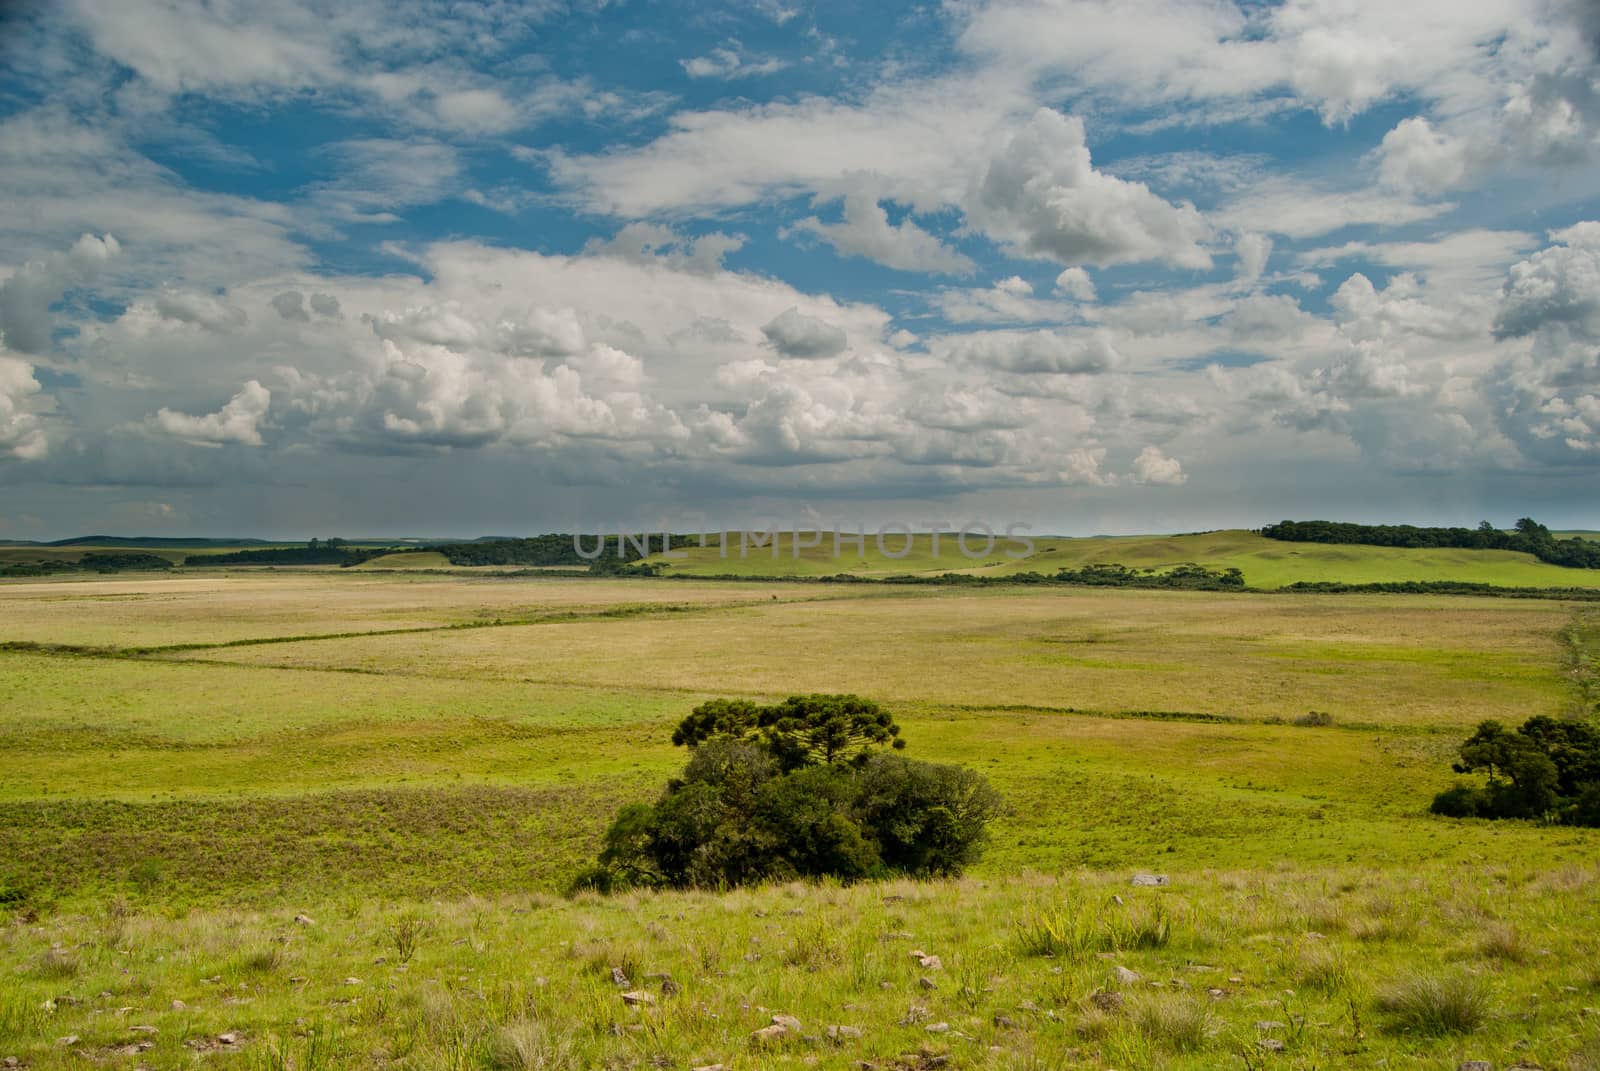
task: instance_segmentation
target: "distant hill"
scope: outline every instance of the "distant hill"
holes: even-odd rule
[[[1034,536],[1032,553],[1022,558],[1008,558],[1003,540],[990,555],[975,561],[965,558],[949,535],[943,536],[936,556],[929,536],[919,536],[904,557],[888,557],[868,537],[865,555],[858,556],[851,545],[835,558],[829,535],[818,548],[803,548],[798,558],[787,540],[775,556],[769,548],[749,548],[742,556],[734,533],[725,557],[715,539],[708,547],[673,545],[688,557],[669,561],[658,554],[647,560],[664,565],[664,575],[772,577],[850,575],[866,578],[950,572],[997,577],[1029,572],[1051,575],[1063,568],[1116,564],[1163,571],[1189,562],[1214,570],[1239,569],[1250,587],[1277,588],[1300,582],[1361,584],[1415,581],[1449,581],[1535,588],[1600,587],[1600,570],[1576,569],[1541,562],[1531,554],[1515,551],[1294,543],[1269,539],[1256,532],[1238,529],[1182,535],[1154,535],[1081,538]],[[886,540],[890,553],[899,553],[901,537]]]

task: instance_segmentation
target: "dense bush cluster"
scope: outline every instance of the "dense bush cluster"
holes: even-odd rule
[[[1299,522],[1287,520],[1262,528],[1261,535],[1283,541],[1366,545],[1409,548],[1445,548],[1510,550],[1528,553],[1547,563],[1578,568],[1600,568],[1600,543],[1580,538],[1556,539],[1547,527],[1529,518],[1521,518],[1510,532],[1502,531],[1485,520],[1475,529],[1455,527],[1419,527],[1408,525],[1366,525],[1316,520]]]
[[[227,565],[328,565],[351,566],[394,552],[394,547],[351,548],[341,539],[333,538],[325,541],[314,539],[304,546],[285,546],[243,550],[225,553],[188,556],[184,565],[205,567]]]
[[[1115,563],[1090,563],[1078,568],[1065,567],[1052,574],[1029,571],[991,575],[964,573],[928,573],[892,575],[881,579],[848,574],[814,578],[774,577],[779,580],[812,579],[826,582],[975,587],[1049,585],[1224,591],[1246,591],[1243,573],[1233,566],[1214,570],[1195,563],[1184,563],[1167,568],[1137,568]]]
[[[1561,720],[1539,715],[1512,732],[1495,720],[1481,723],[1474,734],[1459,746],[1459,759],[1452,767],[1457,773],[1485,772],[1488,780],[1485,786],[1461,784],[1434,797],[1432,812],[1457,817],[1510,818],[1536,819],[1561,824],[1600,827],[1600,732],[1586,722]]]
[[[137,571],[164,570],[172,568],[174,562],[159,555],[147,553],[118,551],[113,552],[86,553],[77,560],[51,559],[18,562],[0,566],[0,577],[30,577],[79,572],[113,573],[130,570]]]
[[[872,702],[850,695],[809,695],[768,706],[719,699],[699,706],[674,732],[673,743],[691,748],[689,763],[656,803],[625,806],[606,834],[598,865],[579,884],[605,889],[633,886],[728,887],[769,880],[829,876],[848,881],[891,875],[942,876],[959,874],[978,854],[989,821],[1000,811],[1001,799],[982,776],[965,768],[910,760],[886,750],[903,746],[891,716]]]

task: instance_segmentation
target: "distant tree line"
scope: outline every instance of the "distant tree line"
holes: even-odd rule
[[[977,857],[989,822],[1001,811],[1001,799],[980,774],[963,767],[909,760],[893,752],[904,746],[891,715],[873,702],[853,695],[807,695],[766,706],[745,700],[714,700],[700,705],[675,729],[673,743],[691,749],[683,775],[670,781],[656,803],[625,806],[605,835],[598,866],[580,878],[579,885],[604,890],[641,886],[720,888],[772,880],[828,876],[848,881],[895,875],[954,876]]]
[[[86,553],[75,561],[57,558],[11,563],[0,567],[0,577],[32,577],[81,572],[116,573],[127,570],[136,571],[168,570],[175,564],[167,558],[155,554],[132,552],[111,552],[107,553]]]
[[[1475,529],[1456,527],[1419,527],[1408,525],[1370,525],[1316,520],[1308,521],[1283,521],[1260,529],[1264,537],[1283,541],[1413,548],[1448,548],[1510,550],[1528,553],[1547,563],[1576,568],[1600,568],[1600,542],[1575,537],[1556,539],[1547,527],[1529,518],[1521,518],[1510,532],[1495,528],[1489,521],[1484,521]]]
[[[1095,563],[1076,568],[1063,568],[1052,574],[1028,571],[996,575],[957,573],[900,574],[881,577],[866,577],[855,574],[839,574],[811,578],[783,576],[750,577],[733,574],[711,577],[688,574],[675,574],[683,579],[718,579],[763,580],[786,583],[807,580],[817,582],[982,587],[1028,585],[1050,586],[1054,585],[1221,591],[1242,591],[1246,589],[1241,571],[1234,567],[1215,570],[1193,563],[1185,563],[1163,570],[1152,568],[1136,568],[1114,563]]]
[[[624,539],[620,556],[615,537],[607,537],[603,554],[594,559],[583,558],[578,552],[576,538],[570,534],[546,534],[528,538],[484,540],[466,543],[444,544],[429,548],[443,555],[452,564],[460,566],[511,565],[528,566],[565,566],[584,567],[605,562],[616,564],[636,561],[645,556],[638,547]],[[584,548],[590,549],[600,537],[583,536]]]
[[[1436,796],[1430,808],[1434,813],[1454,817],[1534,819],[1559,824],[1600,827],[1600,732],[1587,722],[1537,716],[1510,732],[1498,721],[1485,721],[1458,747],[1458,759],[1451,768],[1459,774],[1484,773],[1487,779],[1484,785],[1461,784]]]
[[[342,538],[332,538],[325,540],[313,539],[303,546],[284,546],[242,550],[224,553],[186,556],[184,565],[198,567],[229,565],[332,565],[350,567],[396,551],[394,547],[350,547]]]

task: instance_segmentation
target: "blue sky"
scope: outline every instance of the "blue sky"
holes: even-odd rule
[[[220,0],[75,0],[6,6],[0,37],[0,540],[88,532],[450,535],[621,526],[981,520],[1075,533],[1202,529],[1308,516],[1461,523],[1532,513],[1556,525],[1594,526],[1600,429],[1600,14],[1589,0],[1289,0],[954,0],[941,4],[518,4],[495,0],[236,3]]]

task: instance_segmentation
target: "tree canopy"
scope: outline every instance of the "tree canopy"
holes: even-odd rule
[[[1522,818],[1576,825],[1600,826],[1600,732],[1588,723],[1537,716],[1510,732],[1499,721],[1484,721],[1459,747],[1453,770],[1460,774],[1485,773],[1487,785],[1461,784],[1436,796],[1431,809],[1436,813],[1459,817]]]
[[[605,889],[638,885],[722,887],[798,877],[830,876],[847,881],[897,874],[957,875],[979,854],[989,821],[1001,810],[1001,799],[980,774],[962,767],[909,760],[893,752],[904,745],[892,716],[872,701],[853,695],[813,694],[764,705],[737,699],[714,699],[695,708],[673,732],[673,743],[690,749],[688,764],[653,804],[636,803],[623,808],[605,835],[598,865],[580,883]]]
[[[790,697],[777,705],[761,706],[746,700],[712,700],[700,705],[677,726],[672,737],[673,745],[694,747],[716,737],[761,742],[787,771],[816,762],[829,765],[839,762],[860,760],[875,746],[905,747],[891,715],[873,702],[854,695],[814,694]]]

